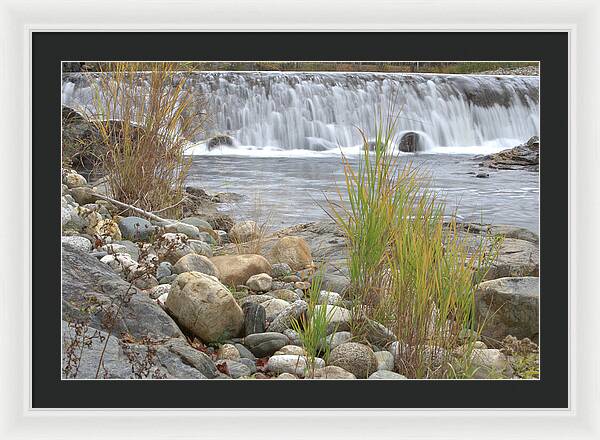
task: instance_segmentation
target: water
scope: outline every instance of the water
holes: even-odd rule
[[[343,180],[339,150],[356,162],[361,139],[357,126],[364,130],[368,138],[372,136],[377,111],[385,111],[393,101],[400,113],[396,146],[404,133],[417,133],[424,154],[408,154],[401,157],[427,167],[434,177],[434,186],[445,194],[450,210],[458,206],[458,214],[466,221],[519,225],[538,232],[539,190],[539,174],[523,171],[490,171],[490,179],[475,178],[474,173],[479,171],[474,155],[492,153],[521,144],[539,133],[539,77],[513,76],[348,73],[242,72],[197,72],[187,79],[185,87],[192,92],[209,98],[209,111],[213,120],[207,135],[229,135],[232,145],[209,149],[205,139],[197,139],[189,152],[195,156],[188,183],[216,192],[223,191],[240,193],[246,197],[238,205],[225,208],[240,218],[256,216],[255,200],[259,195],[263,217],[269,212],[274,228],[321,219],[326,217],[319,205],[324,203],[326,194],[335,198],[335,189]],[[88,76],[81,74],[64,74],[62,88],[62,103],[75,107],[89,106],[92,95]]]
[[[326,195],[336,201],[336,187],[343,183],[343,172],[338,155],[315,154],[307,157],[296,156],[262,157],[222,155],[195,156],[188,181],[191,185],[204,188],[211,192],[235,192],[243,195],[245,199],[234,205],[226,205],[224,210],[239,218],[269,219],[273,229],[326,218],[324,211],[319,205],[326,206]],[[449,210],[458,207],[458,214],[465,221],[518,225],[538,233],[539,189],[539,175],[535,172],[507,170],[489,170],[490,178],[476,178],[474,173],[481,171],[472,155],[446,154],[427,154],[407,155],[401,160],[409,160],[428,169],[433,177],[433,187],[445,194]],[[358,159],[350,156],[351,163],[356,164]],[[257,199],[261,209],[257,209]]]
[[[320,151],[354,146],[362,142],[357,126],[371,135],[378,111],[386,113],[392,102],[400,115],[398,125],[399,137],[409,131],[419,133],[424,148],[431,151],[447,148],[452,152],[470,149],[472,153],[482,153],[481,148],[498,150],[516,145],[539,133],[539,77],[512,76],[354,73],[237,72],[198,72],[187,78],[185,87],[196,95],[208,97],[213,124],[208,135],[225,134],[231,135],[237,148],[259,147],[270,151],[298,149]],[[62,95],[63,103],[72,106],[89,106],[93,95],[88,83],[88,76],[78,73],[63,76]],[[206,151],[206,145],[198,144],[196,152]]]

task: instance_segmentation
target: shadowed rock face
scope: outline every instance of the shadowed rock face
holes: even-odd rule
[[[69,323],[88,322],[84,333],[89,337],[95,333],[108,339],[99,378],[136,378],[136,366],[132,364],[131,358],[144,359],[150,346],[155,350],[151,370],[146,377],[203,379],[215,377],[218,373],[212,360],[205,354],[191,347],[186,341],[183,334],[171,317],[145,293],[134,288],[128,292],[129,284],[121,279],[112,269],[89,254],[82,252],[67,244],[62,245],[62,257],[63,350],[67,348],[76,336],[73,328],[69,327]],[[104,343],[95,338],[83,351],[78,364],[77,378],[95,378]],[[119,297],[132,294],[130,300],[123,304],[112,329],[107,320],[120,302]],[[63,351],[63,366],[68,360],[68,354]],[[73,371],[68,375],[64,377],[73,377]]]

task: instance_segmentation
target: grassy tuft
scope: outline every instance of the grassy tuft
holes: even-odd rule
[[[114,198],[149,211],[158,211],[178,204],[184,196],[184,182],[191,164],[191,158],[184,155],[190,141],[203,130],[207,121],[206,100],[185,86],[187,76],[186,72],[177,72],[174,63],[152,63],[150,70],[141,74],[138,62],[111,63],[111,71],[88,75],[92,90],[93,98],[90,105],[82,109],[82,113],[98,130],[107,153],[100,159],[100,166],[106,175],[109,188]],[[177,216],[174,207],[166,215]]]
[[[429,174],[409,164],[402,165],[394,145],[397,118],[379,119],[374,142],[367,142],[367,136],[363,133],[364,144],[359,164],[355,169],[344,156],[345,190],[349,204],[330,202],[330,214],[347,237],[349,271],[351,283],[350,296],[352,303],[353,333],[360,338],[368,318],[380,322],[393,331],[400,342],[397,361],[400,373],[412,378],[449,377],[448,365],[455,360],[451,352],[460,345],[474,343],[480,331],[474,320],[474,295],[480,274],[486,273],[497,252],[497,244],[485,236],[477,243],[469,242],[459,227],[453,214],[447,222],[445,215],[445,203],[435,191],[429,190]]]

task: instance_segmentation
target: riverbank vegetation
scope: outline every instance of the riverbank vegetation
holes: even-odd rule
[[[103,149],[96,166],[101,168],[113,198],[149,211],[164,211],[176,206],[182,200],[184,184],[191,162],[191,156],[184,156],[190,140],[205,129],[208,120],[207,103],[204,97],[185,87],[185,76],[179,72],[179,66],[172,63],[153,63],[142,67],[150,69],[147,74],[140,78],[139,72],[142,68],[139,63],[110,63],[110,75],[99,75],[90,83],[92,90],[92,99],[89,105],[80,107],[81,114],[97,129]]]

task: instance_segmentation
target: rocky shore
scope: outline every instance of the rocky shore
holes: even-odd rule
[[[506,170],[525,170],[537,172],[539,171],[540,142],[538,136],[534,136],[525,143],[510,149],[504,150],[498,153],[485,156],[477,160],[482,160],[478,166],[485,167],[493,169]]]
[[[332,222],[326,221],[298,225],[261,237],[252,221],[237,222],[218,211],[218,206],[233,195],[210,195],[201,190],[189,188],[185,219],[157,221],[134,215],[124,215],[123,210],[99,196],[103,188],[89,186],[85,178],[73,171],[64,171],[61,202],[62,260],[63,377],[70,378],[302,379],[306,376],[308,358],[292,322],[308,313],[307,297],[318,264],[326,263],[318,302],[333,318],[327,342],[331,353],[326,361],[317,357],[311,379],[407,379],[397,372],[403,351],[390,330],[373,321],[367,344],[353,341],[347,292],[349,284],[344,237]],[[539,248],[537,235],[523,228],[501,225],[463,224],[462,233],[476,246],[484,233],[503,237],[498,256],[476,294],[476,319],[491,316],[471,356],[476,369],[475,378],[523,378],[519,354],[523,350],[537,353],[539,314]],[[260,239],[260,254],[251,251]]]

